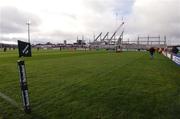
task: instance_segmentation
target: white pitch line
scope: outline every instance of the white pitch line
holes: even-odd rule
[[[12,99],[4,94],[0,92],[0,97],[2,98],[14,106],[19,108],[20,107],[17,102]]]

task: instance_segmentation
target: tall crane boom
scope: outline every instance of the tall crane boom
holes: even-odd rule
[[[109,32],[107,32],[103,38],[102,40],[101,38],[102,43],[106,38],[107,37],[108,37]]]
[[[96,41],[99,39],[100,36],[101,38],[102,32],[93,40]]]
[[[124,23],[123,21],[115,31],[116,32],[118,32],[123,25],[124,25]]]
[[[108,41],[109,44],[112,40],[114,36],[115,37],[116,34],[124,24],[124,23],[123,21],[115,31],[111,37]]]
[[[120,35],[117,41],[117,45],[121,44],[122,39],[123,40],[124,28]]]

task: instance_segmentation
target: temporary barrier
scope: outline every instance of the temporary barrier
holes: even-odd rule
[[[173,55],[172,58],[173,61],[180,66],[180,55]]]
[[[163,50],[162,54],[170,59],[178,65],[180,66],[180,55],[175,54],[168,52],[164,52]]]

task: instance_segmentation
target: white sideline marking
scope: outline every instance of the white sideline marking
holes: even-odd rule
[[[18,103],[9,97],[4,94],[0,92],[0,97],[12,104],[14,106],[19,108],[19,107]]]

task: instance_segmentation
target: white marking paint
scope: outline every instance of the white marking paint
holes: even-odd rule
[[[0,97],[8,102],[14,106],[18,108],[20,108],[20,107],[17,102],[12,99],[4,94],[0,92]]]

